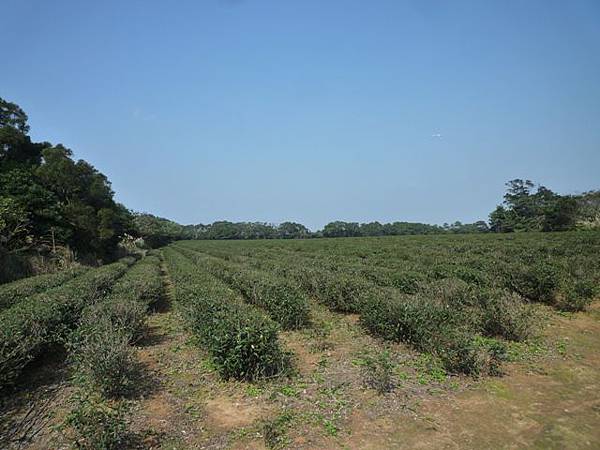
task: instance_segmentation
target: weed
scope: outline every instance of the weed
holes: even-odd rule
[[[363,365],[363,375],[366,385],[374,389],[380,394],[391,392],[394,388],[395,384],[393,379],[394,365],[390,357],[390,352],[386,350],[378,353],[374,356],[369,356],[365,357]]]
[[[285,411],[273,420],[268,422],[263,425],[263,435],[266,446],[271,449],[284,448],[290,443],[286,435],[287,428],[294,417],[290,411]]]

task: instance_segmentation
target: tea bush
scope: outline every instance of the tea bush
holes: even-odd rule
[[[115,450],[127,447],[127,436],[126,405],[122,402],[107,402],[96,394],[79,393],[74,397],[72,410],[66,418],[65,422],[73,431],[75,444],[77,448],[93,450]]]
[[[306,294],[335,311],[357,313],[366,330],[387,339],[406,342],[418,350],[436,355],[448,370],[477,374],[499,372],[505,349],[502,340],[523,341],[535,333],[538,318],[533,302],[542,302],[559,309],[573,311],[585,309],[597,295],[600,282],[600,233],[520,233],[508,235],[437,236],[306,240],[302,241],[178,241],[175,246],[188,254],[210,255],[229,268],[259,272],[264,276],[271,274],[292,283]]]
[[[139,370],[134,351],[129,345],[141,336],[149,304],[157,301],[162,292],[162,285],[160,277],[159,259],[154,256],[149,256],[136,263],[112,288],[111,293],[103,300],[84,309],[78,328],[71,334],[69,346],[75,365],[76,377],[93,389],[108,397],[122,396],[131,393],[139,378]]]
[[[440,358],[446,369],[451,372],[459,372],[476,375],[488,373],[499,364],[495,355],[477,343],[477,331],[474,326],[474,321],[466,308],[454,307],[449,303],[419,295],[414,296],[400,295],[389,290],[371,292],[370,301],[366,301],[360,316],[360,322],[368,331],[385,339],[408,343],[417,350],[433,354]]]
[[[140,379],[140,370],[135,351],[130,345],[130,336],[122,330],[114,329],[109,318],[102,317],[92,325],[84,326],[71,345],[74,352],[73,359],[76,372],[76,379],[90,390],[99,392],[105,397],[117,397],[129,395],[133,392]]]
[[[16,304],[0,313],[0,386],[5,386],[17,377],[25,365],[38,356],[43,349],[63,341],[68,332],[75,326],[83,309],[87,306],[106,296],[111,286],[128,268],[128,263],[118,262],[92,270],[60,286],[28,298]]]
[[[173,284],[173,292],[178,309],[194,334],[211,355],[216,366],[223,377],[250,380],[272,376],[285,372],[289,365],[289,355],[282,350],[278,338],[278,325],[253,305],[244,304],[233,291],[222,282],[173,248],[166,248],[164,252],[165,259]]]
[[[49,274],[45,274],[22,279],[6,284],[0,286],[0,310],[7,308],[18,302],[23,300],[33,295],[63,284],[69,280],[78,276],[86,272],[87,267],[83,266]]]
[[[481,309],[481,318],[483,331],[486,335],[500,337],[513,341],[524,341],[534,333],[536,321],[534,309],[518,294],[506,290],[492,289],[480,293],[479,298]]]
[[[260,307],[267,311],[271,318],[281,324],[284,329],[296,329],[305,326],[309,323],[309,311],[308,298],[297,286],[284,279],[246,268],[236,264],[208,256],[191,253],[187,252],[202,269],[224,281],[229,285],[241,292],[248,302]]]
[[[532,261],[525,263],[515,263],[506,265],[503,269],[503,273],[505,284],[507,288],[530,300],[545,303],[551,305],[555,302],[561,274],[559,269],[549,261],[544,260]]]

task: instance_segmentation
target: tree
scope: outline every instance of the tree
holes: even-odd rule
[[[14,198],[8,197],[0,197],[0,246],[10,249],[14,249],[28,232],[29,221],[28,214],[25,208],[21,205]]]
[[[323,232],[324,237],[353,237],[361,235],[360,228],[359,224],[355,222],[349,222],[338,221],[329,223],[324,227]]]
[[[577,200],[569,196],[562,196],[541,185],[534,191],[535,184],[529,180],[516,179],[508,182],[503,204],[497,207],[490,215],[490,230],[497,232],[528,231],[561,231],[573,229],[577,220],[578,208]]]
[[[379,236],[384,235],[384,228],[382,224],[376,221],[374,222],[366,223],[360,225],[360,234],[364,236]]]
[[[574,229],[577,219],[578,204],[575,198],[568,196],[558,197],[558,199],[552,203],[546,206],[544,214],[543,231],[565,231]]]
[[[184,238],[184,227],[170,220],[152,215],[147,213],[135,213],[133,216],[133,226],[134,230],[132,234],[143,239],[146,244],[152,248],[163,246],[175,240]]]
[[[59,144],[54,146],[46,142],[33,143],[28,135],[27,114],[15,104],[0,99],[0,195],[4,209],[3,229],[5,234],[15,222],[21,224],[10,233],[10,245],[14,247],[25,245],[36,248],[40,251],[49,243],[66,245],[77,251],[103,259],[109,259],[115,251],[119,241],[131,224],[131,217],[128,211],[114,201],[114,195],[109,180],[90,164],[82,160],[74,162],[72,151]],[[6,205],[10,205],[15,214],[7,216]],[[7,234],[0,245],[8,245]],[[27,224],[22,220],[16,217],[27,217]]]
[[[600,228],[600,190],[595,191],[589,191],[575,197],[578,206],[577,211],[577,226],[584,228]]]
[[[24,111],[17,105],[7,101],[0,97],[0,128],[13,128],[24,134],[28,134],[29,128],[27,122],[28,118]]]
[[[282,222],[277,228],[277,237],[285,239],[304,238],[308,237],[311,234],[308,228],[301,224],[293,222]]]

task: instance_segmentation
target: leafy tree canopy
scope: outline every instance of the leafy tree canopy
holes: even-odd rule
[[[74,161],[70,150],[59,144],[54,146],[46,142],[33,143],[28,135],[27,115],[15,104],[0,98],[0,245],[9,250],[30,249],[34,248],[40,251],[61,245],[69,247],[79,253],[105,260],[110,259],[123,235],[132,231],[131,215],[127,209],[114,201],[114,195],[108,178],[84,160]]]

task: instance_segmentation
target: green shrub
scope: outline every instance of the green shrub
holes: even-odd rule
[[[561,310],[575,312],[584,310],[590,305],[596,294],[597,290],[596,284],[592,280],[586,279],[575,280],[571,279],[567,279],[562,281],[560,290],[556,298],[555,306]]]
[[[234,305],[223,302],[211,292],[196,292],[193,298],[188,299],[187,304],[182,310],[184,316],[190,325],[191,330],[199,337],[204,346],[210,353],[221,375],[226,379],[231,378],[251,380],[273,376],[285,372],[289,364],[289,355],[282,351],[278,339],[278,326],[266,317],[259,314],[252,308],[246,305]],[[210,314],[205,313],[210,308]]]
[[[22,279],[6,284],[0,286],[0,310],[11,306],[31,296],[62,284],[71,279],[84,273],[88,269],[85,267],[79,267],[74,269],[69,269],[55,273],[40,275]]]
[[[363,375],[366,385],[376,390],[380,394],[384,394],[392,391],[395,385],[394,383],[393,376],[394,366],[391,360],[389,351],[386,350],[378,353],[374,356],[369,355],[365,357],[365,363],[363,367]]]
[[[111,296],[105,301],[96,304],[84,310],[80,326],[92,326],[97,322],[105,320],[109,322],[114,330],[127,337],[129,343],[133,344],[142,338],[145,330],[148,306],[145,302]]]
[[[523,263],[511,264],[504,267],[504,281],[507,288],[532,301],[536,301],[552,305],[555,302],[561,276],[560,271],[557,267],[546,260],[541,260],[537,261],[533,261],[527,264]]]
[[[360,313],[361,322],[369,332],[388,339],[406,342],[419,351],[432,354],[450,370],[478,374],[497,372],[503,359],[504,344],[495,338],[520,341],[527,338],[536,328],[535,306],[530,302],[543,302],[563,310],[581,310],[597,295],[600,284],[600,233],[577,233],[543,234],[524,233],[505,235],[483,235],[340,239],[332,240],[237,242],[181,241],[174,245],[188,252],[213,255],[236,267],[257,269],[262,273],[267,272],[296,284],[308,295],[336,311]]]
[[[286,371],[290,361],[289,355],[282,350],[278,338],[279,326],[254,306],[245,304],[239,298],[229,287],[180,253],[172,248],[166,248],[164,252],[166,264],[173,282],[173,292],[178,309],[192,331],[211,355],[216,366],[223,377],[250,380],[277,375]]]
[[[535,330],[535,313],[533,308],[518,294],[505,290],[492,289],[481,292],[479,296],[482,318],[481,317],[483,332],[489,336],[497,336],[508,340],[517,341],[522,341],[528,338]]]
[[[433,299],[455,310],[458,308],[471,308],[476,307],[478,303],[477,294],[477,288],[458,278],[447,278],[443,279],[438,279],[421,286],[421,292],[422,296]]]
[[[116,397],[129,395],[133,392],[140,379],[140,370],[135,351],[130,345],[130,336],[121,330],[113,328],[110,318],[100,317],[98,322],[81,327],[76,334],[71,345],[73,352],[72,357],[75,364],[76,378],[91,390],[96,391],[107,397]]]
[[[183,253],[191,257],[199,267],[225,282],[242,293],[248,302],[265,309],[271,318],[281,324],[284,329],[296,329],[305,326],[309,323],[309,308],[308,299],[302,290],[285,279],[242,267],[234,263],[188,251],[182,250]]]
[[[73,408],[67,417],[65,423],[73,429],[76,448],[94,450],[109,450],[127,448],[127,437],[126,406],[121,402],[108,402],[93,394],[79,394],[75,396]]]
[[[297,279],[304,290],[317,299],[320,303],[324,304],[330,309],[334,311],[356,313],[360,308],[360,302],[362,297],[362,293],[368,286],[365,281],[350,273],[338,272],[332,272],[316,267],[300,267],[292,275]]]
[[[410,296],[400,295],[389,290],[379,290],[371,292],[361,313],[360,322],[370,332],[386,339],[408,343],[417,350],[437,355],[448,371],[477,375],[495,370],[496,356],[486,348],[476,345],[477,334],[473,324],[475,321],[466,308],[454,307],[443,301],[421,295]]]
[[[468,374],[476,376],[485,375],[501,375],[501,363],[506,360],[506,345],[499,341],[471,334],[459,329],[452,329],[443,337],[438,345],[438,349],[434,353],[439,357],[447,370],[451,372],[456,372]]]
[[[84,307],[107,295],[110,287],[127,269],[127,264],[120,262],[89,271],[61,286],[36,295],[16,304],[0,313],[0,386],[5,386],[17,377],[25,365],[35,358],[44,349],[54,344],[62,342],[68,333],[76,324]]]
[[[89,388],[109,397],[129,395],[139,380],[140,370],[135,357],[135,351],[129,346],[141,336],[145,323],[148,304],[156,301],[162,290],[160,275],[159,259],[155,257],[146,257],[137,263],[118,280],[107,297],[101,301],[87,307],[83,310],[78,328],[71,336],[69,345],[75,365],[76,378],[84,382]]]
[[[158,301],[162,294],[163,290],[160,268],[160,259],[156,256],[148,256],[135,263],[127,273],[111,290],[111,298],[118,298],[141,302],[149,306]]]
[[[401,292],[407,294],[416,294],[420,289],[423,284],[427,282],[427,277],[423,274],[418,272],[412,271],[397,271],[392,275],[391,282],[391,286],[397,289]]]

